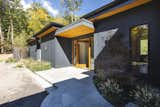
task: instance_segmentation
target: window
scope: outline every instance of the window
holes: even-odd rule
[[[147,72],[148,64],[148,39],[149,29],[148,25],[144,24],[146,25],[141,25],[135,26],[131,28],[131,50],[132,64],[134,67],[132,68],[137,68],[133,70],[135,70],[139,69],[141,73],[147,73],[148,71]]]

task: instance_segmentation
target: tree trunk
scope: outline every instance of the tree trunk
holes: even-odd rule
[[[11,47],[13,51],[14,38],[14,37],[13,24],[13,20],[11,18],[10,22],[11,30]]]
[[[0,53],[4,53],[4,46],[3,48],[4,43],[4,39],[1,26],[1,19],[0,21],[0,46],[1,50],[0,48]]]
[[[11,40],[10,39],[10,31],[11,29],[9,25],[7,35],[7,41]]]

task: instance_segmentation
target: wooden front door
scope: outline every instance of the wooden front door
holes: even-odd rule
[[[88,39],[84,39],[74,40],[73,42],[72,57],[73,60],[72,61],[75,66],[81,68],[90,68],[91,58],[91,48],[90,43],[91,45],[90,40],[90,38],[86,38]]]

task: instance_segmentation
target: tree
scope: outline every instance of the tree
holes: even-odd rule
[[[12,50],[14,46],[14,38],[18,35],[23,31],[27,31],[27,26],[26,22],[27,22],[26,14],[21,5],[20,4],[20,0],[0,0],[0,7],[2,11],[0,11],[0,24],[1,32],[0,37],[2,38],[1,41],[1,53],[3,53],[2,49],[6,50],[10,49]],[[2,42],[3,40],[3,44]],[[8,49],[5,49],[6,48]]]
[[[52,17],[41,5],[37,3],[33,3],[30,9],[24,10],[22,5],[20,4],[20,0],[0,0],[0,53],[8,52],[12,52],[13,48],[18,47],[25,47],[26,45],[26,40],[28,39],[43,28],[45,25],[51,22],[55,22],[63,24],[68,24],[68,21],[60,15],[56,17]]]
[[[80,10],[81,3],[82,5],[83,0],[61,0],[61,3],[64,8],[65,6],[64,14],[64,18],[66,18],[70,23],[77,20],[79,18],[75,15],[75,11],[76,12]]]
[[[27,10],[28,14],[28,29],[30,29],[30,35],[32,35],[39,31],[40,30],[47,24],[53,21],[54,18],[50,16],[48,12],[39,4],[37,3],[33,3],[31,7],[32,8],[30,8]]]
[[[69,24],[69,21],[65,18],[59,15],[59,16],[54,17],[53,23],[54,22],[65,25]]]
[[[21,26],[24,26],[20,23],[22,23],[23,17],[22,18],[23,13],[22,13],[23,11],[20,6],[19,2],[21,1],[19,0],[9,0],[7,1],[8,5],[6,3],[6,9],[7,7],[6,11],[6,15],[8,15],[9,26],[8,29],[8,36],[9,34],[9,30],[10,32],[10,36],[12,48],[13,48],[14,40],[15,29],[16,30],[18,31],[15,33],[19,33],[21,32],[20,29],[21,31]],[[25,24],[24,22],[23,24]]]
[[[14,49],[16,53],[16,58],[18,59],[25,58],[27,54],[27,44],[28,34],[24,31],[22,31],[20,35],[19,33],[19,35],[15,37],[14,45]]]
[[[3,1],[1,0],[0,1],[0,16],[1,14],[0,21],[0,53],[3,53],[4,51],[4,46],[3,48],[4,40],[4,36],[2,30],[2,22],[3,18],[2,20],[4,7],[3,5]]]

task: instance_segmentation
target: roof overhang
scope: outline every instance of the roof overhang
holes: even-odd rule
[[[31,37],[31,38],[27,40],[27,44],[29,45],[35,42],[36,40],[36,38],[35,37]]]
[[[37,40],[36,39],[35,37],[30,37],[32,38],[27,39],[27,43]]]
[[[48,35],[48,34],[53,32],[57,30],[59,28],[63,27],[63,25],[53,22],[51,22],[44,27],[38,32],[34,35],[33,36],[33,37],[40,38],[41,38]]]
[[[95,29],[94,30],[94,26],[93,23],[85,19],[81,19],[68,25],[57,30],[55,34],[55,35],[63,37],[70,38],[76,37],[87,34],[93,33]]]
[[[106,11],[104,6],[103,9],[99,9],[99,11],[97,10],[98,11],[94,11],[84,16],[83,17],[83,18],[87,18],[89,20],[93,22],[97,20],[100,20],[114,15],[128,10],[139,6],[147,3],[153,1],[151,0],[129,0],[127,1],[122,3],[117,5],[117,6],[109,8],[107,7]]]
[[[41,38],[50,33],[55,31],[57,28],[58,27],[52,27],[48,29],[42,33],[41,32],[38,36],[37,34],[37,38]]]

